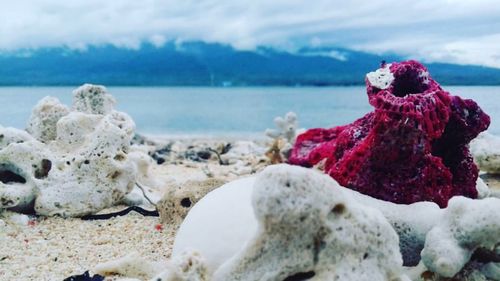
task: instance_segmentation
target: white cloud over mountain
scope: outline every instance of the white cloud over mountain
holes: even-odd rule
[[[74,48],[84,48],[89,45],[112,44],[136,49],[145,40],[159,46],[170,40],[184,41],[197,40],[229,44],[239,49],[252,49],[258,46],[269,46],[291,51],[306,46],[337,46],[378,53],[393,52],[428,61],[439,61],[500,67],[500,6],[496,0],[416,0],[341,1],[311,0],[306,1],[290,0],[217,1],[167,0],[115,0],[111,1],[95,0],[19,0],[2,2],[0,12],[0,49],[9,50],[28,48],[63,46]]]

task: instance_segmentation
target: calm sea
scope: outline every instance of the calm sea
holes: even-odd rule
[[[151,87],[108,87],[109,92],[118,100],[117,109],[129,113],[137,124],[137,131],[144,134],[177,135],[245,136],[259,136],[267,128],[274,127],[273,120],[275,116],[281,116],[290,111],[296,112],[299,118],[300,126],[305,128],[320,127],[329,127],[348,123],[370,111],[364,87],[288,88],[275,87],[227,88]],[[0,125],[24,128],[33,106],[43,97],[48,95],[58,97],[63,103],[71,104],[73,87],[0,87]],[[490,132],[500,135],[500,87],[458,87],[444,87],[453,94],[476,100],[479,104],[492,118]]]

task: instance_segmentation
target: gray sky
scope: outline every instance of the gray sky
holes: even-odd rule
[[[257,46],[269,46],[290,51],[306,46],[337,46],[378,53],[393,52],[426,61],[439,61],[468,64],[476,64],[500,67],[500,2],[496,0],[374,0],[370,1],[280,0],[250,0],[246,1],[228,0],[213,1],[169,0],[58,0],[4,0],[0,12],[0,50],[61,46],[84,49],[88,45],[112,44],[136,49],[144,41],[160,45],[169,40],[183,41],[198,40],[230,44],[238,49],[251,49]]]

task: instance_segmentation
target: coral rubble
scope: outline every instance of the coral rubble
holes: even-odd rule
[[[136,125],[127,114],[113,110],[114,99],[106,92],[104,87],[86,84],[74,91],[73,110],[69,109],[54,98],[44,98],[34,108],[27,130],[31,135],[24,131],[11,128],[0,128],[0,208],[11,208],[22,211],[32,210],[41,215],[81,216],[99,211],[120,201],[134,186],[137,171],[136,164],[127,156]]]
[[[489,126],[490,119],[474,101],[451,95],[440,87],[438,83],[431,78],[426,68],[415,60],[384,65],[377,71],[367,74],[366,80],[369,103],[373,106],[374,110],[351,124],[328,129],[311,129],[298,136],[289,163],[308,167],[324,162],[325,171],[342,185],[373,197],[393,202],[408,204],[420,201],[432,201],[444,208],[451,197],[458,195],[474,198],[478,196],[476,185],[478,170],[469,151],[468,143]]]

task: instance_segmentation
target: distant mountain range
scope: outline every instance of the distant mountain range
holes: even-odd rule
[[[91,47],[83,51],[64,48],[51,48],[32,50],[26,50],[0,54],[0,85],[77,85],[85,82],[108,85],[152,86],[159,85],[186,86],[300,86],[363,85],[365,73],[377,69],[383,59],[388,62],[406,59],[395,54],[383,56],[339,48],[305,48],[295,53],[283,52],[268,48],[259,48],[254,51],[246,51],[236,50],[229,46],[199,42],[191,42],[181,44],[168,43],[161,47],[144,44],[138,50],[119,48],[113,46]],[[426,64],[433,77],[441,83],[451,85],[500,85],[500,69],[479,66],[438,63]]]

